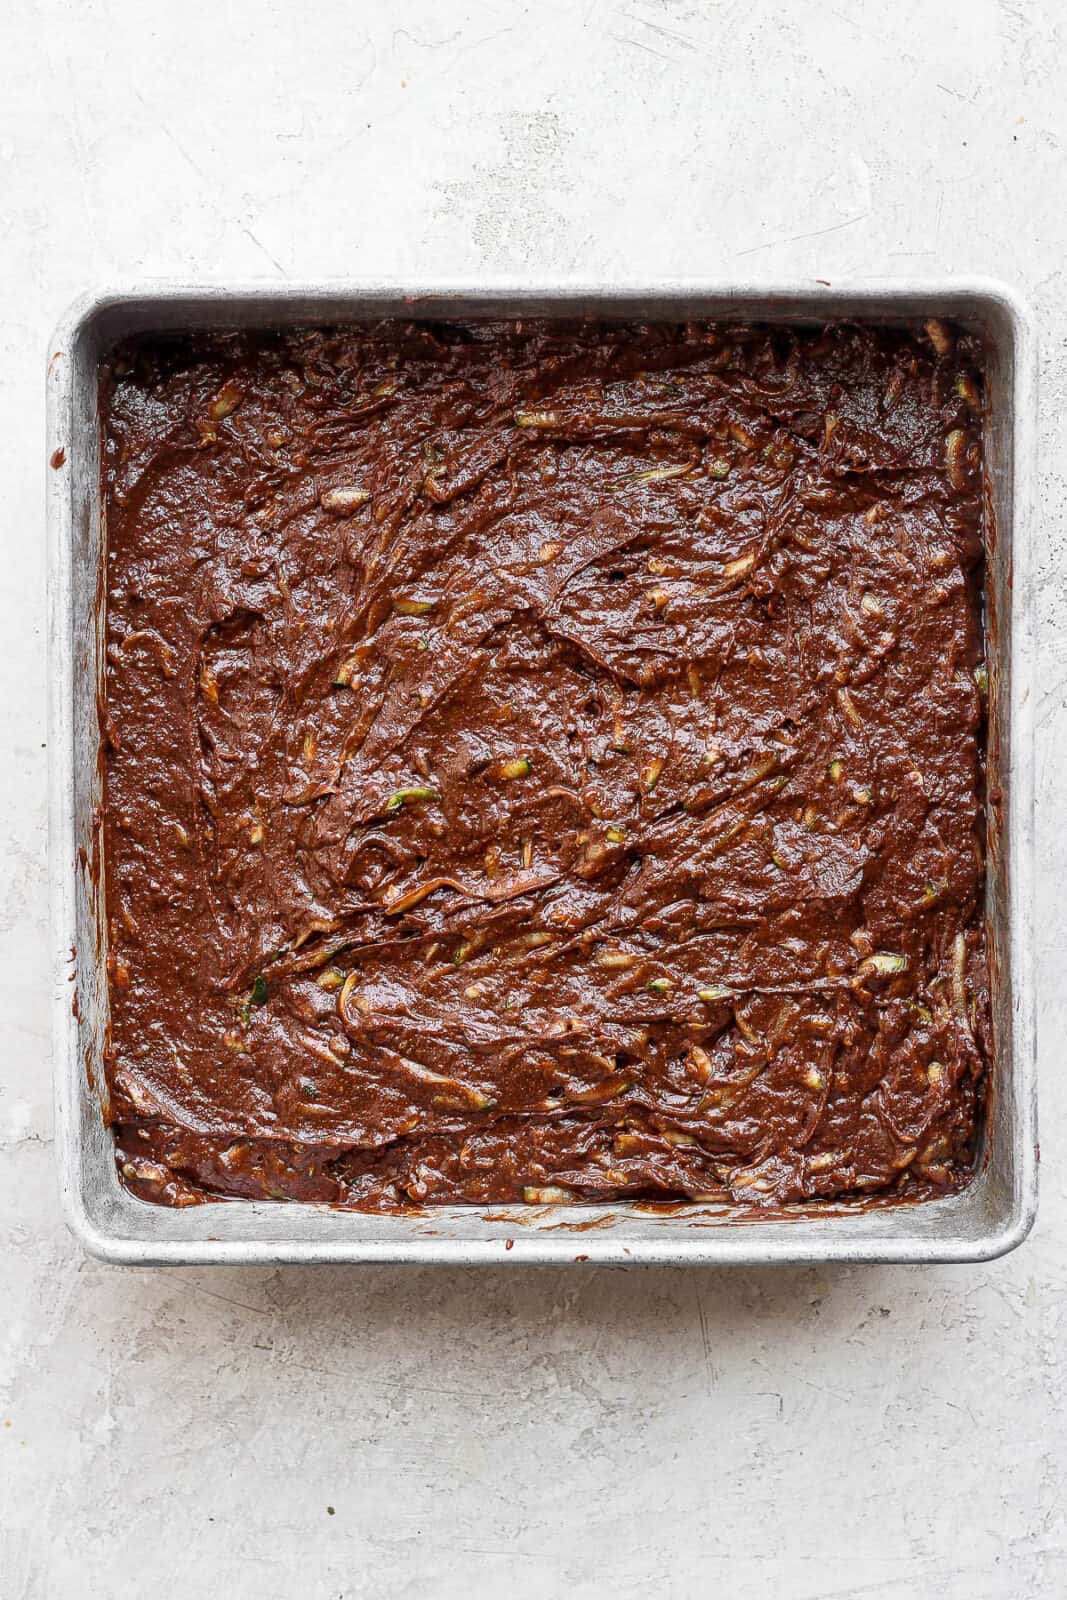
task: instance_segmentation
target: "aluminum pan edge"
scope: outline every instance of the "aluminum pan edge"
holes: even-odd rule
[[[137,283],[81,296],[61,319],[48,349],[48,458],[63,448],[67,459],[48,473],[49,840],[53,993],[52,1030],[57,1159],[64,1214],[77,1239],[96,1257],[121,1264],[434,1263],[603,1263],[720,1264],[979,1261],[999,1256],[1023,1242],[1036,1216],[1037,1182],[1033,878],[1034,821],[1032,516],[1036,387],[1036,337],[1029,311],[1012,289],[989,279],[945,278],[820,284],[670,280],[651,285],[620,284],[411,281],[403,287],[373,282]],[[734,1207],[694,1206],[655,1216],[633,1206],[434,1208],[413,1216],[376,1216],[312,1206],[227,1201],[173,1212],[136,1200],[122,1189],[85,1068],[85,1024],[71,1009],[73,957],[81,1006],[89,977],[99,978],[97,957],[76,938],[77,842],[75,719],[75,535],[79,494],[84,517],[99,519],[95,440],[81,424],[93,416],[97,346],[127,330],[358,319],[363,314],[453,317],[480,313],[743,317],[787,321],[843,316],[886,322],[928,315],[950,316],[987,330],[1003,374],[998,400],[1006,434],[997,449],[998,529],[990,559],[1007,612],[999,652],[1007,664],[1001,766],[1011,785],[1003,841],[1008,891],[996,914],[1010,969],[1010,1044],[999,1040],[993,1115],[1001,1157],[984,1159],[973,1183],[959,1194],[922,1204],[760,1214]]]

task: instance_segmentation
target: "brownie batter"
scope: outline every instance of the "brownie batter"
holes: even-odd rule
[[[224,1195],[310,1200],[386,1210],[417,1203],[715,1196],[766,1203],[888,1192],[927,1196],[968,1180],[990,1041],[983,880],[980,366],[976,348],[942,322],[907,331],[515,322],[465,326],[415,324],[143,342],[117,351],[102,378],[108,544],[105,829],[111,1011],[108,1087],[121,1173],[142,1198],[176,1206]]]

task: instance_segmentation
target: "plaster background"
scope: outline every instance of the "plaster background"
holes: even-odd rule
[[[836,0],[539,0],[376,0],[366,5],[30,0],[0,9],[0,460],[0,702],[6,757],[0,819],[0,1598],[14,1600],[201,1593],[322,1600],[375,1596],[670,1596],[1018,1600],[1067,1594],[1066,1088],[1062,1071],[1067,842],[1056,804],[1067,772],[1067,628],[1064,617],[1067,318],[1064,301],[1067,16],[1054,0]],[[983,1267],[749,1271],[328,1269],[117,1271],[83,1259],[58,1217],[50,1140],[46,940],[43,375],[48,329],[83,287],[129,277],[502,275],[644,280],[661,275],[857,278],[944,272],[997,274],[1030,297],[1041,329],[1039,928],[1042,1209],[1032,1239],[1010,1258]]]

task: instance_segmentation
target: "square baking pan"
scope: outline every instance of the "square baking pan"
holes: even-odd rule
[[[1037,1187],[1033,901],[1034,779],[1032,697],[1033,590],[1029,540],[1034,476],[1035,350],[1030,314],[1013,293],[995,282],[946,280],[926,282],[764,285],[669,282],[649,287],[408,285],[406,292],[376,284],[237,286],[146,285],[82,298],[64,316],[48,350],[50,852],[56,1145],[65,1215],[83,1246],[102,1259],[129,1264],[337,1262],[542,1263],[580,1261],[625,1263],[918,1262],[982,1260],[1005,1253],[1024,1239],[1035,1216]],[[106,530],[101,491],[97,372],[100,359],[115,342],[136,333],[348,323],[393,316],[447,320],[511,315],[586,316],[674,321],[691,318],[817,324],[839,318],[889,326],[941,316],[979,333],[985,345],[988,388],[985,451],[992,514],[986,527],[989,696],[988,784],[1004,797],[988,839],[987,914],[990,933],[994,1060],[974,1179],[961,1191],[925,1202],[812,1203],[769,1210],[732,1204],[441,1207],[381,1216],[309,1204],[231,1200],[174,1210],[143,1202],[121,1187],[100,1100],[108,1006],[100,802],[102,777],[98,715],[103,673]]]

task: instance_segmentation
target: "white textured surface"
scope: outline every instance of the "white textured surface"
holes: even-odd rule
[[[1061,825],[1067,697],[1064,591],[1067,329],[1064,295],[1067,22],[1057,0],[637,1],[286,3],[30,3],[0,14],[0,285],[0,427],[4,464],[0,625],[7,756],[0,836],[0,1598],[33,1600],[185,1593],[332,1600],[369,1596],[680,1596],[1030,1600],[1067,1594],[1066,1089],[1061,1067],[1067,835]],[[1002,275],[1032,298],[1042,332],[1040,895],[1042,1212],[1032,1239],[1012,1257],[982,1268],[736,1271],[114,1270],[83,1260],[58,1219],[52,1175],[47,1048],[43,607],[43,367],[46,332],[76,291],[121,276],[479,274],[650,278],[660,274],[856,277],[949,271]]]

